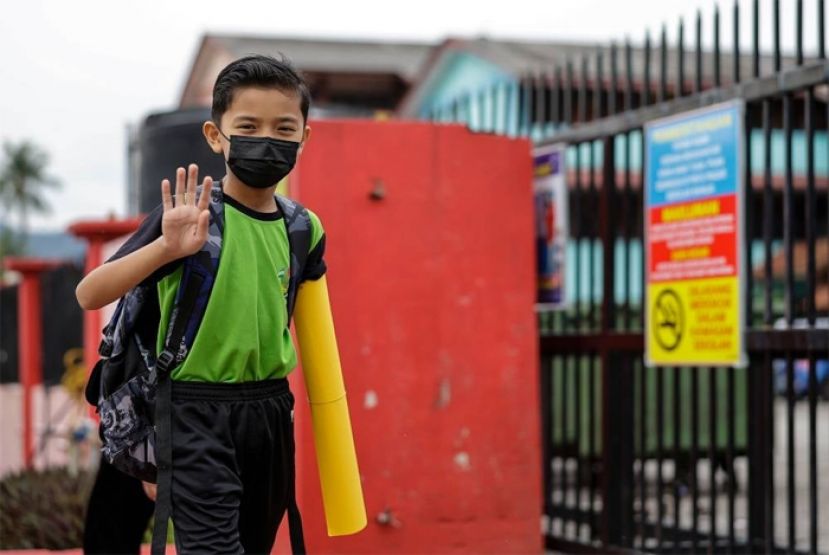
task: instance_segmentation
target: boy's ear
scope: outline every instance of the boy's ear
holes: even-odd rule
[[[223,150],[221,140],[222,138],[218,128],[214,122],[208,119],[203,125],[203,134],[209,146],[214,153],[219,154],[223,154]]]
[[[308,141],[311,135],[311,127],[307,125],[306,125],[303,132],[303,137],[298,150],[298,154],[301,154],[307,141]]]

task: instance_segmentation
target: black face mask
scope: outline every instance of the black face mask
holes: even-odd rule
[[[276,184],[292,170],[295,164],[300,142],[280,140],[268,137],[254,137],[233,135],[229,138],[220,131],[223,136],[231,142],[227,162],[229,168],[237,178],[247,185],[256,188],[267,188]]]

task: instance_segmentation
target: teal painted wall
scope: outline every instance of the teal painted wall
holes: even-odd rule
[[[452,102],[469,94],[476,94],[480,91],[487,90],[497,84],[501,85],[514,82],[514,78],[496,65],[471,54],[463,52],[452,52],[448,56],[440,72],[435,78],[431,87],[426,93],[421,104],[416,111],[420,117],[427,117],[432,111],[445,109]]]

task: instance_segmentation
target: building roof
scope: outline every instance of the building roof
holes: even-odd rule
[[[277,56],[284,54],[303,72],[370,74],[394,75],[406,82],[411,82],[416,76],[424,61],[435,45],[426,43],[347,40],[207,34],[203,38],[187,78],[179,103],[182,108],[210,104],[213,83],[218,72],[231,61],[245,55],[253,53]]]

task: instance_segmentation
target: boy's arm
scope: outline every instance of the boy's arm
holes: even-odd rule
[[[192,163],[187,171],[185,186],[185,171],[182,167],[177,170],[176,183],[175,206],[170,191],[170,184],[168,180],[161,181],[163,212],[161,225],[162,235],[152,242],[117,260],[105,263],[92,271],[80,281],[76,289],[76,297],[81,307],[87,310],[98,309],[116,300],[165,264],[197,252],[206,242],[209,219],[209,204],[212,181],[209,177],[205,178],[200,198],[195,202],[198,167]]]

